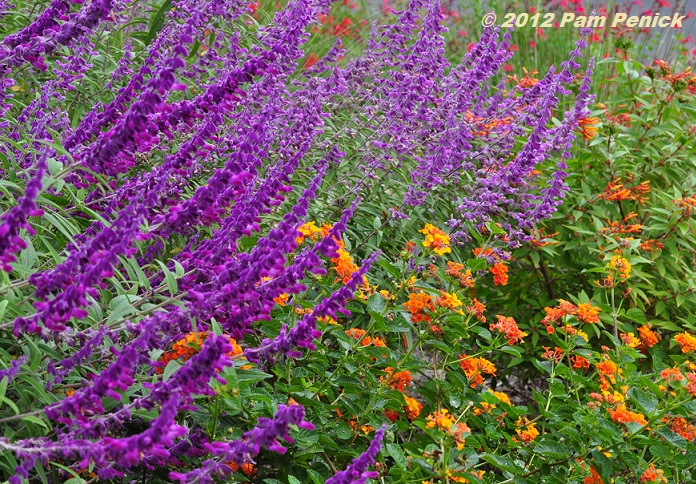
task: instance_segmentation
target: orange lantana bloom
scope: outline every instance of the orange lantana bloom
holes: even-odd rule
[[[451,252],[449,236],[444,232],[431,224],[426,224],[424,228],[418,232],[426,235],[423,245],[428,248],[430,248],[438,255],[442,256],[446,253]]]
[[[615,409],[608,408],[608,412],[610,413],[612,420],[618,423],[629,423],[633,422],[642,425],[647,425],[647,422],[643,414],[642,414],[628,410],[625,405],[620,405]]]
[[[431,318],[429,315],[425,314],[425,310],[434,311],[434,304],[431,296],[423,291],[418,293],[413,293],[409,294],[409,300],[404,303],[405,308],[411,315],[411,322],[416,323],[422,321],[430,322]]]
[[[172,350],[161,355],[159,361],[164,365],[155,369],[156,373],[163,374],[163,369],[171,360],[177,360],[185,362],[199,352],[205,340],[208,336],[210,332],[206,331],[198,333],[192,332],[188,334],[183,338],[172,345]],[[235,357],[242,354],[243,350],[237,343],[235,339],[229,338],[234,350],[227,355],[231,357]]]
[[[470,270],[465,270],[464,264],[448,261],[448,267],[446,270],[446,274],[455,277],[459,279],[460,285],[467,287],[474,287],[474,281]]]
[[[664,477],[664,472],[660,469],[656,469],[653,463],[650,463],[649,467],[645,470],[640,479],[642,483],[667,483],[669,482],[665,476]]]
[[[696,351],[696,338],[690,334],[685,332],[674,337],[674,339],[682,348],[682,353],[688,353],[692,351]]]
[[[474,388],[484,382],[483,374],[494,375],[496,374],[496,368],[493,363],[481,357],[468,357],[465,353],[460,356],[460,366],[469,380],[470,380],[470,387]]]
[[[394,372],[394,368],[388,367],[383,371],[388,375],[380,377],[380,381],[384,383],[390,387],[402,392],[406,389],[407,386],[410,386],[413,380],[411,373],[407,371]]]
[[[583,479],[583,484],[604,484],[603,480],[594,467],[590,466],[591,474],[591,475]]]
[[[458,298],[456,294],[452,293],[448,293],[441,290],[441,296],[436,299],[436,304],[441,307],[450,309],[456,311],[462,311],[457,309],[462,306],[462,302]]]
[[[660,339],[659,334],[652,330],[649,324],[645,324],[638,328],[638,332],[643,344],[647,347],[651,347],[658,343]]]
[[[577,316],[580,321],[588,323],[598,323],[599,319],[598,314],[600,313],[600,309],[591,305],[591,303],[580,303],[577,308]]]
[[[516,423],[519,428],[516,429],[516,433],[521,441],[526,443],[535,440],[535,438],[539,436],[539,432],[536,428],[536,424],[531,422],[525,417],[520,417]],[[513,438],[513,440],[517,441],[517,438]]]
[[[681,417],[664,417],[662,420],[663,423],[667,423],[669,426],[671,431],[678,434],[685,439],[689,441],[693,441],[696,440],[696,427],[688,422],[685,418]]]
[[[409,420],[415,420],[420,414],[424,406],[414,398],[408,396],[403,394],[406,404],[404,408],[405,411]]]
[[[497,286],[503,286],[507,285],[508,281],[508,267],[504,263],[500,262],[496,262],[490,270],[494,277],[494,284]]]
[[[507,317],[500,315],[496,315],[498,322],[490,325],[489,328],[491,331],[496,330],[505,335],[508,340],[508,344],[511,345],[519,342],[523,342],[523,338],[528,335],[519,329],[515,320],[511,317]]]
[[[466,310],[470,313],[474,314],[477,319],[481,322],[486,323],[486,318],[483,313],[487,307],[475,298],[472,301],[472,306],[466,306]]]

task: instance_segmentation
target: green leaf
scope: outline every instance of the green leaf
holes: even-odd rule
[[[467,260],[467,267],[472,271],[476,271],[483,270],[487,269],[488,265],[486,260],[482,258],[477,258],[475,259],[471,259]]]
[[[380,293],[375,293],[369,297],[367,302],[368,310],[381,315],[384,310],[386,306],[386,302]]]
[[[644,314],[640,309],[636,308],[631,308],[626,312],[625,316],[630,320],[638,323],[642,325],[648,323],[648,322]]]
[[[573,451],[570,447],[555,442],[547,441],[542,441],[534,447],[534,451],[542,456],[551,458],[556,459],[562,459],[567,457],[571,455]]]
[[[336,436],[340,439],[345,440],[349,439],[353,436],[353,432],[351,428],[347,424],[343,423],[341,423],[337,425],[336,430]]]
[[[49,430],[50,429],[46,422],[42,419],[35,416],[29,415],[21,418],[22,421],[29,422],[33,423],[42,427],[47,430]]]
[[[6,310],[6,308],[9,303],[9,301],[5,299],[6,300],[0,301],[0,321],[1,321],[3,317]]]
[[[172,360],[170,361],[169,361],[164,369],[163,374],[163,381],[167,381],[178,369],[182,367],[181,363],[180,363],[176,360]]]
[[[667,442],[680,449],[686,449],[687,445],[687,441],[682,437],[680,435],[673,432],[668,429],[662,427],[657,429],[657,433],[664,438]]]
[[[153,19],[151,27],[145,40],[145,44],[149,44],[156,36],[161,29],[164,22],[164,18],[166,14],[171,8],[172,0],[165,0]]]
[[[672,452],[669,446],[661,443],[658,443],[650,446],[650,451],[652,455],[659,458],[668,459],[672,459]]]
[[[504,456],[500,456],[493,454],[483,454],[482,459],[492,464],[498,468],[509,472],[514,474],[518,474],[525,469],[524,468],[510,459]]]
[[[439,349],[445,353],[446,354],[451,354],[453,350],[451,345],[447,345],[447,344],[441,341],[435,340],[429,340],[424,343],[427,345],[432,346]]]
[[[267,379],[273,376],[255,368],[250,368],[252,369],[242,370],[241,369],[237,372],[237,376],[240,383],[244,382],[248,384],[255,383]]]
[[[308,475],[312,480],[314,484],[324,484],[325,480],[319,473],[311,469],[307,469],[307,473]]]
[[[657,408],[658,402],[657,398],[656,398],[637,387],[633,387],[628,391],[628,395],[648,416],[652,416],[655,412]]]
[[[184,268],[178,261],[174,260],[173,262],[175,267],[175,273],[177,277],[178,278],[184,275],[185,271]]]
[[[8,405],[14,411],[15,415],[19,415],[21,413],[20,412],[18,408],[14,402],[9,399],[5,397],[1,397],[0,400],[0,407],[2,407],[1,403],[4,403]]]
[[[178,291],[178,286],[177,281],[175,276],[166,266],[162,261],[156,260],[162,269],[167,286],[169,292],[171,296],[175,296]]]
[[[604,482],[608,483],[611,482],[612,464],[610,460],[601,452],[597,450],[593,450],[591,454],[593,460],[592,464],[595,469],[598,473]]]
[[[387,453],[393,458],[397,466],[403,470],[406,470],[408,463],[407,459],[400,446],[396,444],[390,443],[386,445]]]
[[[120,295],[110,301],[109,306],[112,310],[106,321],[106,326],[133,314],[137,313],[137,309],[131,304],[141,299],[139,296],[131,295]]]

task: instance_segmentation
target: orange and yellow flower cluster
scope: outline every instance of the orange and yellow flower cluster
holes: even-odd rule
[[[559,299],[560,303],[555,307],[545,307],[546,316],[541,321],[546,327],[548,333],[552,334],[556,331],[553,325],[561,321],[566,316],[575,316],[579,322],[586,323],[599,323],[600,308],[595,307],[590,303],[581,303],[577,306],[563,299]],[[569,332],[573,334],[581,334],[587,340],[586,335],[579,331]]]
[[[473,415],[476,416],[480,415],[484,413],[490,413],[497,405],[486,402],[480,402],[477,407],[475,407],[473,411]],[[507,394],[489,389],[488,388],[488,392],[496,397],[501,403],[505,403],[509,405],[513,405],[511,401]]]
[[[492,257],[495,259],[495,263],[488,269],[494,277],[494,284],[497,286],[505,286],[508,282],[508,268],[500,257],[492,251],[494,250],[490,248],[483,249],[479,247],[472,250],[474,256],[487,258]]]
[[[431,224],[426,224],[424,228],[418,232],[425,234],[425,239],[423,243],[424,246],[433,250],[437,255],[442,256],[447,253],[451,252],[449,236],[444,232]]]
[[[474,281],[470,270],[467,270],[464,265],[464,264],[448,261],[448,267],[445,274],[458,278],[460,286],[469,287],[474,287]]]
[[[617,409],[608,408],[608,411],[611,417],[614,422],[621,423],[636,423],[642,425],[647,425],[648,422],[643,414],[635,412],[628,410],[626,406],[623,404],[615,408]]]
[[[206,331],[197,333],[193,332],[189,333],[183,338],[172,345],[172,351],[166,352],[162,354],[158,361],[162,363],[161,367],[156,368],[156,373],[163,374],[163,369],[170,361],[177,360],[183,363],[199,352],[205,340],[208,336],[210,332]],[[235,339],[229,338],[234,350],[228,354],[231,358],[242,354],[243,350],[237,343]]]
[[[426,428],[437,428],[453,437],[458,449],[461,450],[464,446],[466,436],[471,432],[469,427],[464,423],[457,423],[453,415],[451,415],[447,409],[442,409],[442,410],[434,412],[426,417]]]
[[[611,181],[607,186],[602,194],[600,194],[600,198],[609,201],[615,201],[632,200],[637,201],[642,204],[647,201],[650,190],[649,181],[645,181],[632,187],[627,187],[621,183],[622,178],[620,177]]]
[[[690,216],[696,212],[696,195],[686,198],[681,198],[673,201],[674,205],[678,207],[683,211],[686,216]]]
[[[498,322],[490,325],[489,328],[492,331],[496,330],[508,338],[508,345],[512,345],[518,342],[522,343],[525,336],[527,336],[527,333],[521,331],[517,325],[516,321],[511,317],[507,317],[500,315],[496,315]]]
[[[595,117],[587,117],[579,119],[578,123],[578,127],[582,135],[586,140],[590,140],[597,136],[599,128],[597,126],[600,122],[599,118]]]
[[[539,431],[538,431],[534,422],[530,422],[526,417],[520,417],[516,423],[517,427],[516,432],[520,442],[526,443],[531,442],[536,439],[539,435]],[[518,441],[517,437],[512,440]]]
[[[496,373],[496,368],[492,362],[482,357],[470,357],[463,353],[460,357],[460,366],[469,380],[470,387],[473,388],[484,383],[484,375],[489,375],[494,376]]]
[[[375,336],[374,337],[366,336],[366,331],[362,329],[358,328],[352,328],[345,331],[346,335],[360,341],[360,346],[366,346],[385,347],[387,346],[385,342],[381,337]]]
[[[656,469],[653,463],[650,463],[649,467],[645,470],[640,479],[641,483],[667,483],[669,482],[661,469]]]
[[[683,353],[689,353],[696,350],[696,337],[686,332],[674,336],[674,340],[681,346]]]

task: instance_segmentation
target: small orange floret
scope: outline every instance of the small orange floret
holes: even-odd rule
[[[210,332],[206,331],[197,333],[193,332],[189,333],[183,338],[172,345],[172,351],[166,352],[158,359],[164,366],[155,368],[157,374],[163,374],[163,367],[173,360],[177,360],[185,362],[199,352],[205,340],[208,336]],[[229,338],[233,349],[227,356],[234,357],[238,356],[244,353],[242,349],[233,338]]]
[[[684,332],[684,333],[678,335],[673,338],[682,348],[682,353],[688,353],[696,350],[696,337],[695,337],[688,333]]]
[[[664,417],[661,421],[669,425],[671,431],[678,434],[685,439],[689,441],[693,441],[696,440],[696,427],[688,422],[685,418],[681,417]]]
[[[680,371],[676,368],[670,368],[661,371],[660,374],[663,379],[668,382],[675,381],[681,381],[685,378]]]
[[[456,294],[452,293],[448,293],[444,291],[441,291],[441,296],[437,298],[436,302],[437,306],[450,309],[458,312],[458,308],[462,306],[462,302],[458,298]]]
[[[647,201],[650,190],[649,181],[646,181],[632,187],[627,187],[621,183],[622,178],[620,177],[611,181],[600,196],[600,198],[609,201],[635,200],[642,204]]]
[[[468,287],[474,287],[474,281],[470,270],[465,270],[464,264],[448,261],[448,267],[446,270],[446,274],[455,277],[459,279],[460,286]]]
[[[380,377],[380,381],[381,381],[390,387],[402,392],[406,389],[407,386],[410,386],[413,380],[411,373],[408,371],[393,372],[395,371],[392,367],[388,367],[383,371],[388,375]]]
[[[541,354],[541,358],[559,363],[562,359],[564,355],[563,349],[556,347],[552,350],[548,347],[543,347],[545,352]]]
[[[503,286],[507,285],[508,281],[508,268],[503,262],[497,262],[490,268],[490,272],[494,275],[494,284],[497,286]]]
[[[406,403],[405,409],[408,419],[412,421],[418,417],[423,409],[423,405],[414,398],[408,396],[404,394],[404,398]]]
[[[583,484],[604,484],[603,480],[594,467],[590,466],[591,474],[591,475],[583,479]]]
[[[404,303],[405,308],[411,315],[411,322],[416,323],[422,321],[430,322],[431,317],[425,313],[425,310],[434,311],[434,304],[431,296],[423,291],[418,293],[413,293],[409,294],[409,300]]]
[[[615,409],[608,408],[608,412],[610,413],[612,420],[618,423],[637,423],[641,425],[647,425],[647,422],[643,414],[642,414],[628,410],[625,405],[620,405]]]
[[[449,431],[455,422],[454,416],[450,414],[447,409],[442,409],[441,411],[437,411],[430,414],[426,417],[426,428],[434,428],[436,427],[444,431]]]
[[[589,369],[590,365],[589,361],[584,358],[583,357],[578,355],[575,355],[570,358],[574,369]]]
[[[536,424],[530,422],[526,417],[520,417],[516,423],[519,428],[516,429],[516,433],[521,441],[526,443],[530,442],[534,440],[539,436],[539,432],[536,428]],[[516,437],[514,440],[517,441]]]
[[[496,315],[498,322],[490,325],[489,329],[492,331],[496,330],[505,335],[508,340],[508,346],[518,342],[522,343],[524,337],[528,335],[519,329],[515,320],[511,317],[507,317],[500,315]]]
[[[449,236],[444,232],[431,224],[426,224],[424,228],[418,232],[425,234],[425,240],[423,243],[424,247],[430,248],[438,255],[442,256],[447,253],[451,252]]]
[[[486,317],[484,316],[484,312],[487,307],[475,298],[472,300],[472,306],[466,306],[466,309],[469,313],[474,314],[477,320],[484,323],[486,322]]]
[[[600,309],[591,305],[591,303],[580,303],[577,308],[577,316],[580,321],[588,323],[597,323],[600,321],[598,315],[600,313]]]
[[[631,348],[638,348],[642,343],[640,339],[635,336],[633,332],[630,332],[626,334],[621,334],[620,337],[624,344],[630,347]]]
[[[469,380],[471,388],[474,388],[484,382],[483,374],[494,375],[496,374],[496,368],[493,363],[481,357],[468,357],[465,353],[460,356],[460,366]]]
[[[348,252],[341,246],[337,251],[338,257],[329,260],[333,263],[335,270],[339,276],[335,281],[341,280],[344,284],[348,283],[352,275],[359,270],[359,267],[354,263],[352,258]],[[367,280],[364,276],[363,283],[367,284]]]
[[[597,136],[598,132],[598,128],[596,125],[600,123],[599,118],[595,117],[585,117],[578,120],[578,126],[583,136],[586,140],[590,140]]]
[[[647,468],[641,476],[640,481],[643,483],[668,483],[668,479],[664,476],[664,472],[660,469],[656,469],[653,463],[650,463],[649,467]]]
[[[643,344],[647,347],[651,347],[658,343],[660,338],[659,334],[652,330],[649,324],[645,324],[638,328],[638,332]]]

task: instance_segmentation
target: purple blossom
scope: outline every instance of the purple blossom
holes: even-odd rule
[[[228,442],[216,442],[205,444],[204,448],[219,459],[210,459],[203,461],[199,469],[186,473],[171,472],[168,477],[180,483],[196,482],[201,483],[215,483],[214,477],[223,477],[231,473],[232,469],[227,463],[231,461],[240,466],[245,463],[250,462],[264,449],[284,454],[287,449],[278,441],[279,437],[290,443],[295,442],[289,433],[291,424],[307,430],[313,430],[314,426],[304,420],[305,414],[304,408],[299,405],[279,405],[276,413],[272,419],[263,417],[259,418],[257,426],[243,435],[242,439]]]
[[[27,183],[23,196],[18,199],[18,204],[0,216],[0,269],[8,272],[12,270],[11,262],[16,261],[15,254],[27,247],[26,243],[20,236],[20,230],[25,229],[31,235],[36,235],[35,231],[28,222],[28,217],[43,216],[43,211],[36,206],[36,199],[43,186],[42,181],[44,175],[48,168],[47,156],[45,151],[39,154],[33,176]]]
[[[28,27],[30,31],[22,33],[18,37],[0,45],[0,67],[5,66],[16,67],[28,62],[41,71],[45,71],[48,67],[45,63],[45,56],[53,52],[61,45],[68,45],[83,36],[89,35],[101,20],[107,19],[114,5],[114,0],[93,0],[77,14],[72,18],[49,32],[44,36],[34,36],[34,31],[46,31],[52,23],[50,18],[63,8],[63,5],[59,6],[52,4],[47,15],[41,17],[38,25]]]
[[[367,471],[367,468],[375,463],[375,459],[382,446],[381,443],[387,427],[383,426],[375,432],[375,436],[367,450],[352,461],[350,465],[344,470],[340,471],[326,481],[326,484],[364,484],[368,478],[377,478],[380,473],[373,471]]]
[[[14,378],[20,370],[20,366],[26,363],[28,359],[27,355],[23,355],[18,358],[11,360],[9,368],[5,369],[0,369],[0,380],[1,382],[6,376],[8,380],[7,385],[11,384]]]
[[[9,48],[13,48],[19,45],[27,42],[34,37],[42,35],[48,30],[55,29],[60,25],[58,20],[70,7],[70,2],[66,0],[53,0],[49,5],[31,24],[14,34],[9,35],[3,39],[2,43]],[[7,7],[6,3],[0,6],[0,12],[4,12]]]
[[[329,316],[336,319],[339,312],[350,314],[344,307],[347,301],[351,299],[358,285],[362,283],[365,275],[377,257],[378,253],[374,253],[367,258],[359,270],[352,274],[350,279],[346,285],[340,288],[326,298],[315,307],[311,314],[306,315],[299,321],[297,325],[289,330],[284,324],[279,335],[273,340],[266,338],[258,348],[245,350],[245,355],[249,361],[259,362],[261,357],[273,364],[277,355],[293,358],[303,356],[296,348],[306,348],[312,350],[316,349],[312,341],[323,334],[316,329],[316,322],[318,318]]]

